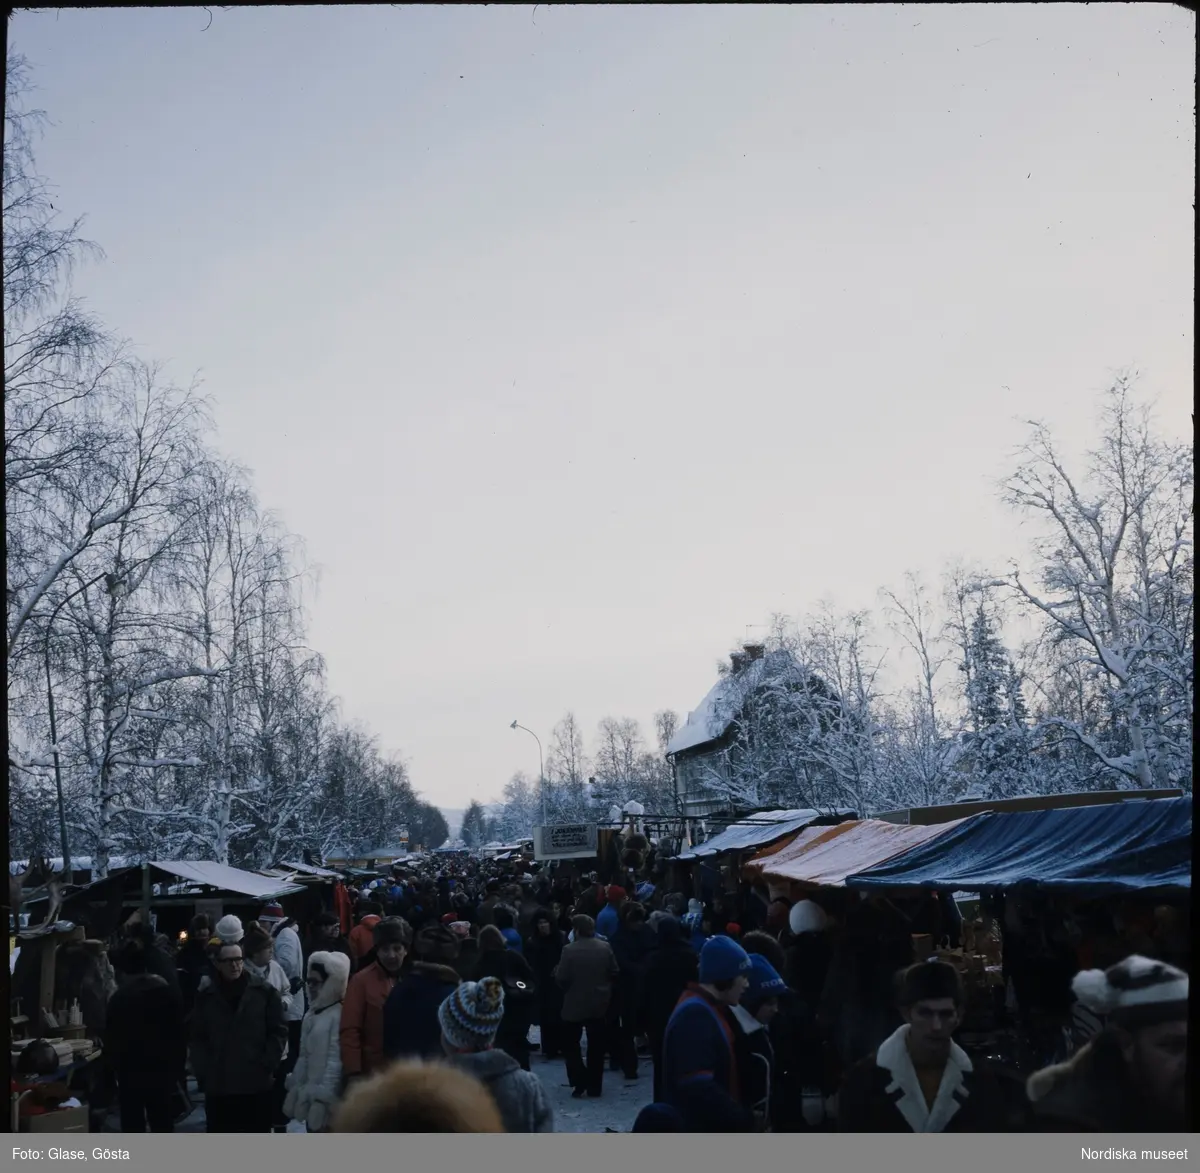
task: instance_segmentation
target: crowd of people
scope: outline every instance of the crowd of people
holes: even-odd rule
[[[265,906],[256,920],[195,918],[177,953],[145,932],[132,935],[115,953],[119,985],[109,1004],[105,1049],[116,1071],[122,1131],[172,1130],[172,1093],[190,1066],[211,1132],[266,1132],[297,1122],[308,1131],[553,1131],[552,1099],[530,1062],[536,1046],[545,1060],[560,1059],[574,1098],[603,1097],[607,1080],[646,1081],[645,1103],[633,1131],[725,1132],[839,1130],[852,1132],[1143,1131],[1185,1127],[1188,975],[1162,958],[1130,954],[1072,978],[1076,998],[1095,1018],[1093,1037],[1065,1060],[1026,1078],[965,1052],[955,1039],[967,1001],[959,971],[944,962],[892,953],[880,925],[895,909],[877,898],[836,914],[814,900],[765,902],[754,927],[731,919],[727,908],[631,878],[626,886],[535,865],[514,873],[475,859],[405,867],[351,895],[355,912],[348,933],[334,911],[297,925],[278,905]]]

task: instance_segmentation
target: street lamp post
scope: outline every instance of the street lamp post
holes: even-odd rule
[[[539,786],[541,803],[542,825],[545,826],[547,821],[545,784],[543,750],[540,740],[534,732],[514,720],[510,726],[511,730],[521,729],[531,734],[537,743],[539,751]]]

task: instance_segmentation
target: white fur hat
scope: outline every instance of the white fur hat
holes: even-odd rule
[[[789,914],[789,926],[792,932],[798,936],[810,932],[822,932],[828,927],[828,916],[820,906],[810,900],[802,900],[791,907]]]
[[[1096,1014],[1112,1018],[1116,1023],[1129,1026],[1146,1025],[1186,1017],[1189,986],[1188,974],[1172,966],[1138,955],[1132,955],[1106,970],[1089,970],[1078,973],[1071,986],[1078,1000]]]

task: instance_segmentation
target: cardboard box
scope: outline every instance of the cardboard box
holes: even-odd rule
[[[934,949],[933,939],[932,935],[926,934],[912,934],[913,951],[915,958],[919,961],[923,961],[933,955]]]
[[[33,1133],[89,1133],[89,1120],[88,1107],[84,1106],[61,1109],[36,1116],[22,1117],[21,1122],[21,1131]]]

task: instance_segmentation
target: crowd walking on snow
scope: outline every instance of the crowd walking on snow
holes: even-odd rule
[[[640,1106],[623,1126],[633,1131],[734,1132],[1142,1131],[1183,1128],[1186,1121],[1187,963],[1148,938],[1064,979],[1089,1025],[1087,1038],[1028,1073],[968,1051],[956,1040],[966,1001],[961,973],[942,959],[908,956],[895,942],[912,939],[915,917],[945,914],[937,900],[907,911],[875,897],[840,907],[814,899],[725,903],[665,890],[665,885],[628,875],[623,884],[527,861],[505,866],[463,855],[398,865],[367,888],[347,890],[349,908],[326,910],[301,924],[270,903],[254,918],[196,916],[178,950],[133,918],[113,955],[118,983],[109,1001],[104,1043],[119,1091],[120,1130],[170,1132],[177,1126],[172,1091],[189,1086],[211,1133],[371,1131],[551,1132],[557,1104],[612,1097],[615,1087],[636,1087]]]

